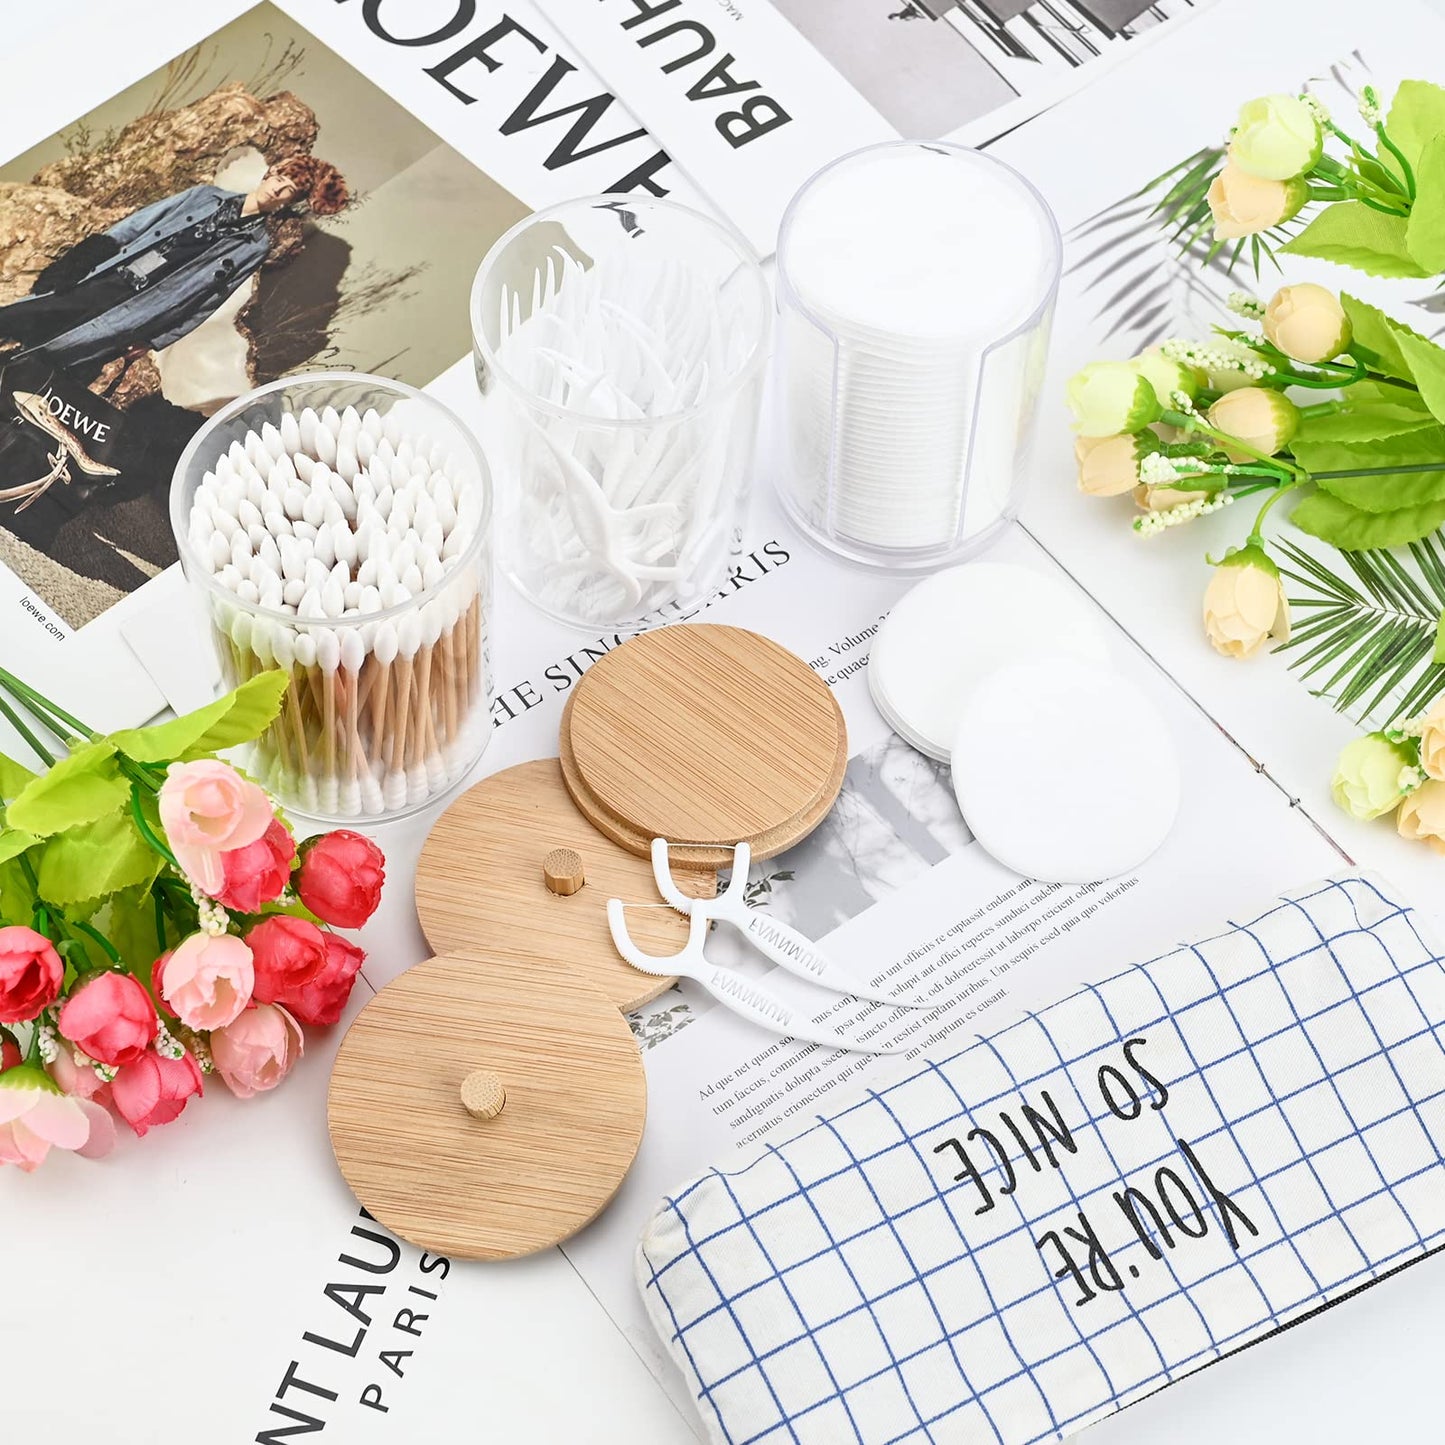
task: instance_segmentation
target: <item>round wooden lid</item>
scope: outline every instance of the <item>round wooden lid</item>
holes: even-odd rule
[[[464,1259],[499,1259],[528,1254],[567,1239],[596,1216],[615,1193],[637,1153],[646,1117],[646,1086],[640,1051],[625,1021],[612,1003],[564,964],[543,973],[516,960],[471,952],[429,959],[397,977],[361,1010],[340,1044],[328,1093],[328,1123],[336,1163],[360,1202],[382,1225],[421,1249]]]
[[[654,837],[713,846],[674,856],[674,867],[716,868],[729,862],[731,846],[747,840],[756,858],[768,858],[796,844],[822,820],[836,799],[847,763],[846,728],[839,708],[826,684],[800,659],[766,637],[727,625],[673,625],[631,639],[594,664],[577,684],[564,712],[560,747],[564,778],[576,804],[596,827],[633,852],[646,853]]]
[[[561,958],[625,1012],[663,994],[676,980],[643,974],[618,957],[606,921],[606,901],[614,896],[630,903],[658,900],[650,864],[594,829],[570,799],[557,758],[522,763],[487,777],[456,799],[439,817],[425,843],[417,864],[415,894],[420,923],[432,949],[442,954],[483,947],[491,957],[511,959],[544,973]],[[630,912],[628,925],[641,949],[662,956],[679,952],[687,942],[689,920],[665,907]],[[546,859],[560,848],[579,854],[585,882],[568,896],[547,886]],[[717,889],[714,873],[694,873],[682,884],[692,896],[712,897]]]

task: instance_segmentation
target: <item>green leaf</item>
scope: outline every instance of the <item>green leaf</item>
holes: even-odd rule
[[[12,859],[0,864],[0,918],[8,920],[28,920],[33,909],[35,897],[21,866],[16,860]]]
[[[36,835],[12,828],[0,829],[0,862],[4,862],[20,855],[41,841]]]
[[[1388,405],[1401,407],[1429,420],[1428,408],[1416,389],[1370,380],[1353,383],[1348,389],[1346,397],[1350,405]],[[1397,332],[1413,335],[1407,328],[1397,327]]]
[[[1351,323],[1354,341],[1374,353],[1378,360],[1372,369],[1401,380],[1414,381],[1414,376],[1396,340],[1399,334],[1418,335],[1377,308],[1346,293],[1341,293],[1340,301]]]
[[[159,871],[163,860],[143,842],[127,812],[118,812],[86,826],[74,828],[50,838],[40,856],[38,875],[42,897],[61,906],[107,896],[124,888],[149,885]]]
[[[288,681],[286,673],[274,670],[253,677],[232,692],[191,713],[151,727],[127,730],[111,735],[109,741],[120,751],[138,762],[157,763],[219,751],[257,738],[278,714]]]
[[[1409,562],[1392,551],[1356,551],[1340,554],[1353,580],[1340,577],[1320,559],[1283,538],[1276,540],[1283,574],[1301,590],[1289,598],[1298,624],[1289,639],[1275,650],[1292,654],[1288,666],[1306,679],[1329,672],[1318,692],[1331,698],[1339,711],[1356,709],[1383,728],[1416,713],[1445,689],[1445,666],[1432,660],[1441,615],[1445,610],[1445,545],[1435,536],[1410,545]]]
[[[1411,256],[1432,275],[1445,270],[1445,134],[1440,134],[1426,146],[1416,167],[1417,194],[1406,227],[1406,241]]]
[[[1398,344],[1407,363],[1411,368],[1422,399],[1436,418],[1445,422],[1445,350],[1431,342],[1412,334],[1402,333],[1397,336]]]
[[[1305,229],[1279,249],[1286,254],[1320,258],[1377,276],[1424,278],[1434,273],[1421,267],[1409,252],[1406,239],[1406,218],[1382,213],[1355,200],[1332,203],[1322,209]]]
[[[1386,128],[1391,139],[1414,167],[1418,169],[1422,156],[1432,141],[1445,133],[1445,90],[1434,84],[1417,80],[1404,80],[1397,88],[1386,121]]]
[[[148,887],[129,887],[115,894],[107,903],[103,915],[97,919],[98,926],[120,954],[123,961],[145,984],[149,985],[151,965],[162,950],[157,941],[153,895]]]
[[[1438,425],[1427,411],[1390,402],[1358,406],[1347,398],[1344,410],[1336,413],[1304,417],[1291,447],[1298,456],[1299,446],[1319,442],[1367,442],[1425,429],[1438,430]]]
[[[0,799],[9,800],[17,796],[36,776],[33,772],[3,754],[0,754]]]
[[[1403,545],[1427,536],[1445,524],[1445,501],[1387,512],[1369,512],[1352,506],[1325,492],[1317,492],[1297,504],[1291,519],[1303,531],[1343,551],[1386,548]]]
[[[121,808],[129,795],[129,784],[121,774],[110,742],[100,741],[77,748],[23,788],[7,808],[8,824],[44,837],[97,820]]]
[[[1360,440],[1295,440],[1293,448],[1295,458],[1313,474],[1316,485],[1323,491],[1363,511],[1379,513],[1390,512],[1445,500],[1445,427],[1430,425],[1392,436]],[[1382,470],[1373,475],[1329,478],[1318,473],[1356,469],[1381,469],[1438,464],[1440,471],[1422,472]]]
[[[1442,611],[1437,627],[1432,659],[1435,664],[1445,664],[1445,611]]]

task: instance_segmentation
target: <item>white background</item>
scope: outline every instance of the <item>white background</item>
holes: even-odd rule
[[[48,1337],[52,1368],[33,1378],[8,1348],[0,1375],[7,1439],[26,1423],[88,1423],[98,1438],[137,1443],[168,1438],[247,1440],[260,1422],[253,1407],[238,1421],[226,1400],[206,1401],[204,1382],[176,1379],[166,1339],[129,1333],[123,1313],[94,1315],[82,1283],[89,1273],[124,1277],[138,1298],[161,1292],[177,1302],[177,1329],[205,1329],[205,1296],[246,1289],[247,1261],[227,1253],[226,1193],[208,1195],[216,1212],[214,1266],[205,1277],[176,1277],[163,1258],[135,1258],[115,1220],[120,1207],[161,1210],[186,1230],[185,1181],[209,1168],[240,1203],[254,1184],[196,1149],[202,1139],[163,1134],[147,1142],[148,1168],[130,1159],[132,1184],[107,1201],[117,1212],[88,1208],[86,1176],[76,1170],[30,1181],[49,1196],[49,1224],[17,1239],[7,1193],[0,1207],[0,1279],[10,1283],[21,1254],[49,1259],[50,1292],[41,1273],[22,1297],[4,1288],[6,1329],[23,1319],[31,1336]],[[1445,1260],[1424,1263],[1303,1326],[1175,1386],[1090,1433],[1096,1445],[1280,1445],[1284,1442],[1433,1441],[1442,1437],[1436,1386],[1445,1352]],[[670,1445],[691,1435],[562,1260],[554,1255],[491,1271],[466,1271],[449,1299],[485,1292],[486,1338],[441,1337],[409,1387],[422,1392],[448,1372],[473,1378],[467,1415],[432,1419],[407,1445],[445,1439],[525,1445]],[[139,74],[129,68],[107,84],[107,60],[88,39],[93,21],[120,10],[105,0],[4,3],[4,51],[13,56],[42,41],[53,62],[32,72],[10,65],[0,105],[0,132],[6,152],[20,149]],[[367,930],[368,950],[389,976],[420,956],[405,852],[421,834],[414,827],[388,838],[395,868],[386,914]],[[126,1359],[156,1403],[154,1416],[141,1419],[102,1395],[86,1402],[87,1354],[93,1350]],[[325,1189],[346,1204],[315,1131],[287,1142],[274,1159],[275,1177],[259,1197],[281,1201],[303,1173],[326,1172]],[[124,5],[125,28],[176,32],[172,54],[207,30],[198,15],[211,7],[179,0]],[[264,1131],[265,1111],[206,1100],[224,1116],[203,1142],[216,1147],[227,1129],[241,1137]],[[1409,881],[1416,903],[1437,903],[1443,871],[1430,872],[1422,855]],[[283,1106],[297,1111],[318,1106],[325,1073],[312,1069]],[[1329,752],[1337,724],[1318,706],[1319,730]],[[1279,878],[1261,879],[1261,892],[1296,879],[1285,865]],[[346,1243],[333,1233],[314,1243],[313,1253]],[[1201,661],[1191,685],[1212,671],[1201,641]],[[1388,13],[1393,0],[1382,0],[1363,15]],[[1422,60],[1422,74],[1440,64],[1438,51]],[[86,1262],[77,1275],[61,1265],[79,1256]],[[262,1363],[274,1376],[279,1345]],[[343,1427],[318,1438],[352,1440]],[[323,1276],[314,1273],[306,1288],[318,1294]],[[1420,896],[1432,876],[1434,899]]]

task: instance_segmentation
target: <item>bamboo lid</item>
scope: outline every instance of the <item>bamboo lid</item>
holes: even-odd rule
[[[560,958],[626,1012],[663,994],[676,980],[641,974],[617,956],[606,922],[606,901],[614,896],[632,903],[657,899],[650,863],[597,831],[578,811],[564,786],[558,759],[544,759],[517,765],[487,777],[456,799],[439,817],[423,847],[416,870],[415,899],[422,928],[433,951],[446,954],[474,948],[527,965],[533,973],[546,972]],[[640,948],[663,956],[680,952],[687,940],[689,920],[664,907],[638,910],[628,919]],[[569,894],[554,887],[548,876],[549,860],[563,850],[579,855],[582,877],[568,876],[564,886],[578,885]],[[710,897],[717,891],[714,874],[694,874],[683,884],[693,896]]]
[[[847,763],[846,728],[839,708],[826,684],[800,659],[764,636],[731,626],[687,624],[667,627],[632,638],[595,663],[574,688],[562,720],[560,748],[564,780],[578,808],[596,828],[633,853],[646,854],[654,837],[713,846],[674,855],[674,866],[713,869],[729,864],[731,846],[747,840],[755,858],[766,859],[794,845],[815,828],[835,802]]]
[[[567,1239],[593,1219],[614,1195],[637,1153],[647,1110],[641,1054],[625,1020],[610,1001],[564,964],[542,973],[520,961],[475,952],[429,959],[397,977],[363,1008],[341,1040],[328,1093],[328,1124],[337,1164],[359,1201],[383,1226],[420,1248],[453,1257],[492,1260],[528,1254]]]

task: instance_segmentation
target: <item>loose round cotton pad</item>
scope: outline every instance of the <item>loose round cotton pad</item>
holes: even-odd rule
[[[963,707],[981,682],[1003,664],[1047,656],[1073,657],[1104,664],[1109,656],[1102,629],[1085,601],[1058,578],[1023,567],[993,563],[973,563],[940,571],[914,587],[898,601],[879,629],[871,650],[868,674],[873,699],[891,728],[925,755],[947,763]]]
[[[1046,882],[1079,883],[1111,878],[1136,868],[1164,842],[1178,811],[1180,784],[1178,762],[1165,722],[1155,706],[1137,687],[1111,669],[1073,659],[1054,658],[1004,667],[974,689],[964,709],[953,743],[952,773],[956,795],[966,822],[983,848],[1000,863],[1026,877]]]

